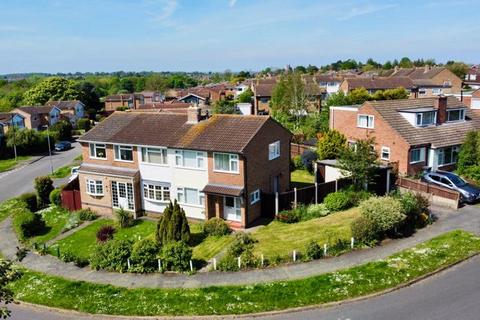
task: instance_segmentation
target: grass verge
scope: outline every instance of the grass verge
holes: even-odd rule
[[[72,166],[67,166],[61,167],[54,171],[53,174],[50,175],[51,178],[59,179],[64,178],[70,175],[71,171],[71,168],[75,165],[70,165]]]
[[[211,287],[196,289],[129,289],[77,281],[72,281],[31,271],[25,271],[24,276],[10,286],[14,292],[17,300],[54,307],[77,310],[82,312],[132,316],[236,314],[263,312],[337,301],[374,293],[397,286],[462,260],[480,251],[480,238],[463,231],[453,231],[382,260],[331,273],[305,279],[244,286]]]
[[[9,216],[15,211],[24,209],[25,208],[25,204],[20,200],[16,198],[11,198],[11,199],[3,201],[0,205],[0,222],[7,218]]]
[[[19,156],[21,157],[17,157],[17,161],[14,160],[16,159],[12,159],[0,160],[0,172],[3,172],[9,170],[13,168],[19,163],[22,161],[28,160],[31,157],[27,156]]]

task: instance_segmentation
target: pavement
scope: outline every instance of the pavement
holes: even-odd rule
[[[29,164],[23,165],[15,169],[0,174],[0,202],[12,198],[24,193],[33,191],[34,187],[33,182],[36,177],[51,174],[50,156],[32,158],[29,162]],[[81,149],[78,142],[73,142],[71,150],[60,152],[55,152],[52,154],[51,161],[54,170],[70,164],[75,158],[81,154]],[[63,184],[68,181],[68,177],[63,179],[55,179],[54,182],[56,186]]]
[[[139,274],[128,273],[124,274],[102,271],[94,271],[88,268],[79,268],[72,264],[67,264],[50,255],[41,256],[30,251],[20,264],[29,269],[74,280],[78,280],[129,288],[193,288],[215,286],[257,284],[257,283],[298,279],[335,271],[372,261],[383,259],[397,252],[414,246],[451,230],[460,229],[480,234],[480,208],[472,206],[467,206],[457,211],[445,210],[438,208],[432,210],[439,219],[434,224],[420,230],[411,237],[402,239],[393,240],[372,249],[356,250],[338,257],[317,260],[306,263],[289,264],[278,267],[236,272],[203,272],[191,275],[169,273]],[[19,244],[11,225],[11,219],[7,218],[0,225],[0,250],[6,258],[14,259],[16,248]]]

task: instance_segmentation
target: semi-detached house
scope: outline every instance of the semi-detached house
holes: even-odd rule
[[[330,107],[330,128],[335,129],[346,136],[350,144],[354,144],[356,140],[371,138],[375,138],[375,148],[381,160],[388,163],[395,164],[400,174],[414,175],[420,172],[427,166],[433,169],[450,170],[454,168],[457,161],[460,147],[469,131],[480,129],[480,117],[477,112],[467,108],[464,104],[454,97],[438,96],[440,97],[399,100],[377,101],[369,101],[361,105],[334,107]]]
[[[136,215],[162,213],[169,201],[177,200],[184,209],[188,218],[196,219],[223,218],[235,227],[246,227],[262,216],[262,195],[286,191],[290,186],[289,164],[291,134],[273,119],[265,116],[215,115],[204,120],[198,108],[192,106],[186,114],[127,112],[116,112],[80,138],[84,160],[79,171],[82,207],[92,209],[102,214],[109,215],[118,207],[132,211]]]

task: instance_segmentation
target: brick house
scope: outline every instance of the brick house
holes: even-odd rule
[[[25,121],[24,117],[18,114],[14,113],[0,113],[0,142],[1,142],[8,131],[11,127],[15,127],[19,129],[25,128]]]
[[[105,111],[115,111],[119,108],[137,109],[140,105],[152,103],[159,103],[165,101],[165,96],[158,92],[152,91],[143,91],[138,93],[122,94],[110,95],[105,98]]]
[[[116,112],[80,138],[84,160],[79,171],[79,178],[82,206],[110,216],[113,210],[122,207],[133,212],[137,216],[144,214],[161,214],[169,200],[178,200],[189,218],[202,220],[217,217],[227,220],[232,226],[243,228],[250,225],[262,215],[262,195],[289,190],[290,180],[289,167],[291,134],[273,119],[265,116],[217,115],[207,118],[202,117],[198,108],[192,106],[186,114],[129,112]]]
[[[480,67],[477,65],[473,65],[465,75],[464,84],[475,90],[480,89]]]
[[[48,101],[45,105],[49,107],[55,107],[61,110],[61,116],[70,121],[70,123],[74,125],[80,119],[86,117],[85,110],[85,105],[81,101],[77,100],[71,100],[67,101]]]
[[[480,114],[472,111],[454,97],[438,96],[440,97],[399,100],[375,101],[366,102],[362,105],[335,107],[331,107],[329,123],[331,128],[343,133],[351,144],[360,139],[375,138],[375,149],[383,162],[393,164],[397,167],[400,174],[414,175],[422,171],[425,165],[433,169],[452,170],[457,162],[459,149],[468,131],[480,129]]]
[[[415,85],[411,79],[407,77],[396,77],[392,78],[386,77],[357,77],[355,78],[347,78],[342,81],[340,85],[339,90],[346,94],[355,89],[364,88],[371,94],[375,93],[376,91],[380,91],[399,88],[401,87],[407,90],[413,98]]]
[[[47,125],[51,126],[58,122],[61,118],[61,110],[53,105],[53,107],[47,106],[25,106],[16,108],[11,112],[21,116],[24,120],[24,126],[29,129],[41,130]]]

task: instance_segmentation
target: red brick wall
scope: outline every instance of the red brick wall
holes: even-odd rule
[[[109,166],[129,168],[134,168],[134,169],[138,168],[139,159],[138,158],[137,147],[133,147],[133,162],[129,162],[117,161],[114,160],[114,154],[113,145],[106,145],[106,152],[107,156],[106,160],[96,159],[90,159],[89,143],[82,143],[82,155],[84,163],[91,163],[100,165]]]

